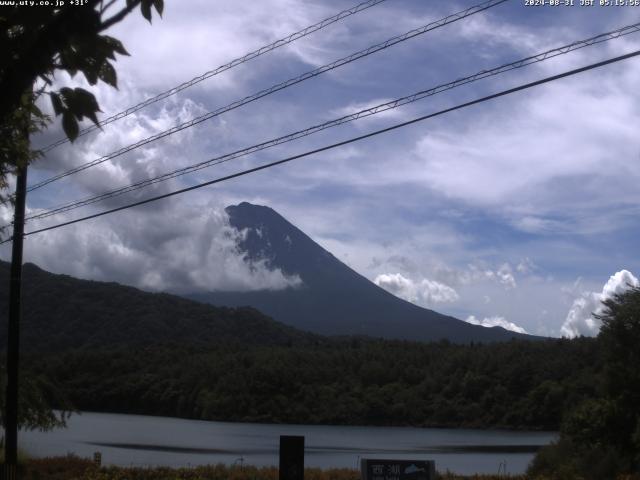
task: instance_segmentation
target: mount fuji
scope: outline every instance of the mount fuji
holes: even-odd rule
[[[424,341],[436,341],[444,339],[457,343],[507,341],[513,338],[524,339],[540,338],[514,332],[498,327],[489,328],[472,324],[413,304],[395,296],[376,285],[344,264],[271,208],[243,202],[226,208],[231,226],[245,232],[238,248],[252,261],[264,261],[269,268],[279,269],[286,275],[299,277],[302,284],[281,290],[239,291],[214,291],[189,294],[188,298],[206,303],[228,307],[251,306],[281,322],[300,329],[324,335],[360,335],[377,338]]]

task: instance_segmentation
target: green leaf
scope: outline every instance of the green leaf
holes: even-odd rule
[[[110,46],[113,51],[122,55],[130,56],[129,52],[125,49],[122,43],[117,39],[103,34],[102,38],[106,44]]]
[[[93,121],[97,126],[98,122],[96,114],[100,109],[97,101],[92,93],[81,88],[72,89],[65,87],[60,90],[60,94],[66,105],[66,108],[63,114],[63,121],[65,116],[69,115],[75,117],[76,122],[86,117]]]
[[[76,139],[78,135],[79,129],[78,123],[76,119],[70,111],[64,111],[62,118],[62,125],[66,135],[72,143]]]
[[[65,108],[60,97],[57,93],[54,92],[50,92],[50,96],[52,104],[53,109],[56,116],[57,116],[61,114],[65,111]]]
[[[97,36],[94,43],[93,48],[93,57],[105,59],[108,58],[115,60],[115,56],[114,52],[113,47],[105,37],[101,36]]]
[[[78,57],[76,51],[72,48],[66,48],[60,52],[60,58],[61,68],[67,70],[71,77],[75,76],[79,67]]]
[[[118,88],[117,83],[117,76],[116,71],[112,65],[109,62],[105,61],[102,65],[98,73],[98,75],[101,80],[117,89]]]
[[[95,113],[100,110],[95,96],[91,93],[81,88],[75,88],[74,93],[74,114],[88,117],[96,124],[98,123]]]
[[[68,87],[62,87],[59,92],[66,106],[69,107],[70,103],[73,103],[74,95],[74,90]]]
[[[68,87],[64,87],[60,89],[60,93],[61,97],[64,102],[65,106],[64,110],[64,114],[68,113],[75,116],[79,121],[82,117],[80,110],[77,100],[75,91]]]
[[[93,65],[82,69],[82,71],[90,85],[94,85],[97,83],[98,79],[98,73]]]
[[[87,114],[87,116],[96,126],[100,127],[99,122],[99,121],[95,112],[95,111]]]
[[[164,7],[164,1],[162,0],[153,0],[153,3],[155,8],[160,16],[162,16]]]
[[[152,19],[151,18],[151,2],[154,0],[142,0],[141,3],[141,12],[144,18],[148,20],[151,24]]]

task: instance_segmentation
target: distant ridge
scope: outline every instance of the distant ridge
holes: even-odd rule
[[[267,290],[248,292],[211,292],[190,294],[189,298],[217,305],[232,306],[251,306],[288,325],[323,335],[364,335],[372,337],[425,341],[437,341],[443,339],[458,343],[506,341],[513,338],[524,339],[540,338],[508,331],[500,327],[488,328],[471,324],[415,305],[398,298],[377,286],[341,262],[271,208],[244,202],[226,209],[232,226],[240,230],[246,230],[246,236],[239,246],[253,260],[265,259],[270,267],[279,268],[288,275],[298,275],[303,281],[303,287],[274,291]]]
[[[49,273],[28,262],[23,269],[23,319],[21,325],[21,345],[24,351],[41,353],[75,349],[87,349],[109,347],[141,346],[172,343],[182,345],[205,346],[237,344],[258,346],[289,345],[316,343],[320,338],[274,321],[253,308],[219,308],[164,293],[151,293],[115,283],[82,280],[68,276]],[[7,328],[9,264],[0,260],[0,350],[5,349]]]

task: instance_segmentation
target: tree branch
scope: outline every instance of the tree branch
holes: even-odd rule
[[[98,30],[99,33],[107,29],[113,25],[120,22],[122,20],[141,3],[141,0],[133,0],[128,6],[124,8],[119,12],[108,19],[103,21],[101,25]]]
[[[101,15],[109,9],[117,0],[111,0],[105,5],[104,6],[102,1],[101,4],[101,9],[100,11]]]

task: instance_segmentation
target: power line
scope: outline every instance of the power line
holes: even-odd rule
[[[28,236],[96,218],[177,195],[242,176],[279,165],[342,146],[369,138],[454,111],[530,88],[624,60],[640,55],[640,49],[630,53],[568,71],[509,89],[433,113],[429,114],[404,122],[343,141],[319,148],[246,170],[154,197],[69,221],[25,233],[24,236]],[[0,243],[5,244],[13,239],[11,238]]]
[[[242,149],[141,181],[107,192],[65,204],[40,213],[28,216],[26,220],[41,219],[139,190],[148,186],[219,164],[304,137],[326,129],[341,125],[355,120],[399,107],[478,80],[493,76],[536,63],[583,48],[640,31],[640,22],[605,33],[553,49],[487,70],[483,70],[473,75],[461,78],[454,81],[412,94],[335,119]]]
[[[99,122],[99,125],[91,125],[81,130],[77,136],[83,136],[102,127],[132,114],[152,104],[167,98],[183,90],[230,69],[254,59],[264,54],[291,43],[299,39],[309,35],[343,19],[388,0],[368,0],[348,9],[342,11],[335,15],[271,43],[207,72],[131,107]],[[69,142],[68,138],[64,137],[42,149],[45,153],[65,143]]]
[[[509,0],[490,0],[481,4],[473,6],[463,11],[459,12],[387,40],[308,72],[280,83],[213,111],[200,116],[111,153],[107,155],[44,180],[29,187],[28,193],[58,180],[105,162],[140,147],[188,128],[271,94],[324,73],[380,51],[430,31],[460,20],[503,3]]]
[[[496,6],[509,0],[490,0],[481,4],[473,6],[467,9],[421,27],[391,38],[384,42],[374,45],[328,64],[278,84],[213,111],[207,113],[188,121],[111,153],[105,156],[44,180],[30,187],[27,191],[32,191],[60,179],[122,155],[147,144],[196,125],[224,113],[268,95],[319,75],[412,38],[451,23]]]

